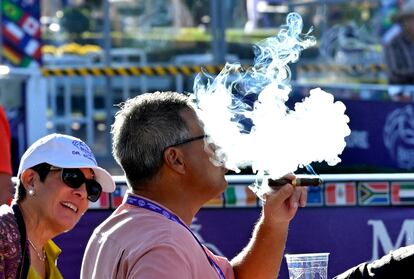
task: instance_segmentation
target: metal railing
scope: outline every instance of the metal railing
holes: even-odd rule
[[[308,187],[308,207],[353,206],[414,206],[414,173],[362,173],[360,174],[319,174],[324,183],[319,187]],[[227,175],[226,179],[228,183],[228,187],[223,194],[207,203],[204,207],[209,208],[261,207],[261,202],[248,187],[257,180],[257,176],[253,175]],[[125,193],[127,189],[125,176],[113,176],[117,186],[116,191],[112,194],[110,208],[115,208],[121,203],[120,195]],[[404,187],[406,187],[404,194],[399,190]],[[114,199],[114,195],[118,197],[117,201],[113,203]],[[96,205],[92,208],[99,208]],[[378,194],[379,199],[375,199]]]
[[[414,182],[414,173],[362,173],[358,174],[321,174],[319,175],[325,184],[335,182],[377,182],[381,181],[394,182],[398,182],[407,181]],[[258,176],[254,175],[225,175],[226,179],[229,185],[234,184],[249,185],[255,182]],[[118,184],[126,184],[126,180],[125,176],[113,176],[114,181]]]

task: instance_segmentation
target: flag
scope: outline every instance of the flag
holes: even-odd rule
[[[3,47],[3,53],[4,57],[6,57],[9,62],[16,66],[18,66],[27,67],[33,60],[30,58],[14,51],[13,49],[5,45]]]
[[[19,24],[26,33],[33,37],[40,38],[40,22],[33,17],[27,14],[26,14],[20,19]]]
[[[223,207],[224,201],[223,194],[221,194],[216,197],[208,201],[204,206],[205,207]]]
[[[5,39],[6,38],[16,45],[19,45],[25,36],[24,32],[20,29],[21,28],[12,22],[8,22],[6,21],[2,28]]]
[[[21,54],[15,52],[14,50],[9,47],[5,45],[4,44],[3,51],[3,55],[14,65],[20,65],[20,64],[23,59],[22,55],[19,55]]]
[[[323,206],[323,188],[321,187],[308,187],[307,190],[308,191],[307,196],[307,206],[311,206],[309,207],[316,206]]]
[[[40,57],[41,53],[40,45],[39,41],[33,39],[29,39],[24,47],[24,52],[28,55],[34,57],[37,61]]]
[[[225,199],[225,204],[226,206],[237,207],[242,207],[244,206],[253,207],[257,205],[257,200],[256,196],[252,191],[247,185],[242,185],[232,184],[234,185],[229,185],[226,190],[224,195]]]
[[[380,205],[390,205],[389,186],[389,182],[362,182],[358,184],[358,203],[363,206]]]
[[[341,206],[356,205],[356,190],[355,183],[330,183],[325,185],[325,202],[327,206]]]
[[[40,1],[34,1],[31,3],[28,1],[3,0],[1,3],[1,11],[3,15],[2,30],[3,35],[1,45],[2,43],[3,48],[8,48],[13,50],[12,52],[2,53],[8,62],[15,66],[24,67],[28,67],[33,65],[37,66],[41,64],[41,35],[40,12]],[[17,60],[17,56],[23,57]]]
[[[25,54],[38,60],[41,58],[41,46],[40,41],[29,36],[17,25],[11,22],[6,22],[2,28],[5,38],[8,39],[11,45],[16,48],[23,51]]]
[[[128,186],[124,184],[122,185],[116,185],[115,191],[111,193],[111,205],[114,209],[119,206],[122,203],[126,190],[127,192]]]
[[[89,201],[89,209],[108,209],[109,207],[109,194],[103,191],[99,198],[96,202],[93,202]]]
[[[414,203],[414,182],[396,182],[391,184],[391,203],[394,205],[413,205]]]

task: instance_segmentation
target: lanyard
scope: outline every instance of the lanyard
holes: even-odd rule
[[[224,273],[220,268],[207,253],[198,239],[188,226],[181,221],[176,215],[172,213],[160,206],[146,199],[136,196],[128,195],[126,202],[128,204],[152,211],[162,215],[168,219],[179,224],[183,226],[190,232],[202,249],[206,256],[210,264],[212,265],[219,275],[221,279],[225,279]]]

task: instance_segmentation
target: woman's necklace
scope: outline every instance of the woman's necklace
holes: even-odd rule
[[[32,247],[36,253],[39,259],[40,260],[44,262],[46,258],[46,254],[44,249],[42,247],[42,253],[39,253],[39,252],[35,246],[30,240],[31,239],[27,239],[29,243]]]

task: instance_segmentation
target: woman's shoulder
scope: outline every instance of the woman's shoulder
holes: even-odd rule
[[[0,241],[10,241],[14,242],[15,240],[19,239],[19,235],[18,225],[11,207],[7,205],[1,205],[0,208]]]
[[[9,213],[13,213],[12,207],[8,205],[4,204],[2,205],[0,205],[0,215],[6,214]]]
[[[0,208],[0,227],[11,223],[15,223],[17,226],[17,223],[14,217],[14,215],[13,211],[11,207],[7,205],[1,205]]]
[[[20,234],[17,222],[15,218],[13,209],[9,206],[3,204],[0,208],[0,257],[2,258],[3,270],[0,270],[0,277],[1,279],[3,274],[5,278],[15,278],[17,273],[19,263],[21,259]]]

